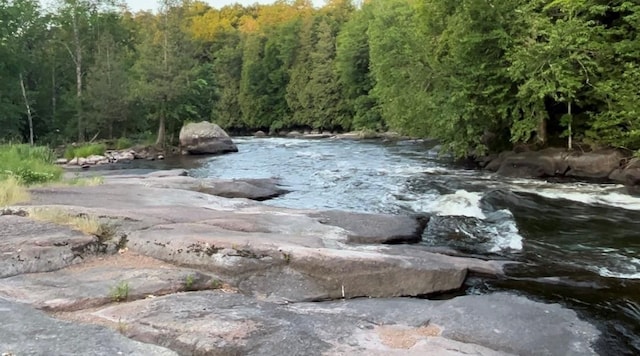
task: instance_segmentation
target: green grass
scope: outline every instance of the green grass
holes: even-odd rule
[[[102,143],[98,143],[94,144],[86,144],[79,146],[70,146],[65,150],[64,157],[70,160],[77,157],[80,158],[84,158],[88,157],[92,155],[104,155],[106,149],[106,145]]]
[[[117,285],[113,287],[110,294],[111,298],[114,302],[120,302],[124,301],[128,298],[129,294],[129,285],[126,281],[122,281],[117,284]]]
[[[33,147],[28,145],[20,144],[18,145],[0,145],[0,181],[4,181],[11,177],[15,178],[21,185],[30,185],[58,181],[62,175],[62,169],[54,165],[55,155],[50,148],[38,146]]]
[[[190,291],[191,291],[194,286],[195,280],[195,276],[190,274],[186,276],[185,282],[184,284],[185,290]]]
[[[63,181],[61,185],[78,186],[85,187],[98,186],[104,184],[104,177],[98,176],[92,177],[74,177]]]
[[[124,137],[118,138],[115,144],[115,148],[118,150],[121,150],[129,148],[131,148],[133,145],[132,141],[128,138]]]
[[[156,141],[157,135],[151,132],[147,131],[148,132],[144,132],[130,136],[131,141],[135,143],[133,144],[140,145],[149,146],[154,145]]]

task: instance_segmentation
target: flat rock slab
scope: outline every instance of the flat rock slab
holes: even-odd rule
[[[59,269],[82,261],[83,257],[92,254],[94,245],[98,242],[97,237],[86,235],[70,228],[45,222],[36,221],[25,217],[9,215],[0,215],[0,278],[26,273],[43,272]]]
[[[360,244],[379,244],[416,243],[422,241],[422,235],[429,221],[429,216],[401,216],[378,214],[373,214],[357,213],[341,211],[323,211],[309,214],[311,216],[319,219],[321,223],[343,228],[348,231],[348,242]]]
[[[89,314],[80,312],[68,317],[77,319],[108,323],[119,322],[126,325],[126,335],[140,341],[158,344],[184,354],[308,355],[313,354],[338,355],[391,355],[503,355],[507,354],[530,355],[596,355],[592,346],[599,336],[598,330],[592,325],[579,319],[574,312],[555,304],[543,304],[510,294],[497,294],[461,297],[445,301],[435,301],[411,299],[364,299],[322,303],[306,303],[285,305],[260,301],[237,294],[209,291],[179,294],[111,306]]]
[[[0,355],[71,355],[110,355],[134,355],[145,356],[152,355],[167,356],[178,355],[173,351],[159,346],[142,343],[125,337],[115,331],[102,326],[71,323],[51,318],[44,313],[33,309],[25,305],[0,299]]]
[[[275,179],[221,179],[199,178],[190,177],[185,175],[176,175],[181,172],[170,171],[165,174],[157,172],[139,176],[110,176],[106,178],[105,183],[109,185],[124,184],[135,184],[150,187],[179,189],[199,192],[229,198],[243,198],[260,201],[271,199],[282,195],[289,192],[280,186],[279,180]]]
[[[90,208],[96,208],[120,210],[136,210],[149,207],[181,207],[223,210],[232,210],[256,204],[254,201],[239,199],[228,199],[199,192],[180,189],[160,188],[149,187],[142,184],[122,184],[118,183],[84,187],[78,186],[48,188],[36,188],[30,189],[31,195],[31,200],[28,205],[63,205]]]
[[[539,303],[523,297],[508,293],[496,293],[485,295],[469,295],[441,301],[424,301],[413,299],[362,299],[343,302],[326,302],[321,310],[354,316],[382,325],[391,324],[423,325],[427,320],[442,329],[441,336],[462,342],[482,345],[489,348],[519,355],[597,355],[593,347],[600,336],[598,329],[593,325],[579,318],[575,312],[558,304]],[[314,312],[318,310],[318,306],[307,302],[290,306],[302,312]]]
[[[199,224],[174,224],[157,226],[144,230],[133,232],[129,235],[129,248],[135,252],[171,263],[213,272],[224,277],[241,290],[253,294],[264,294],[271,297],[295,301],[332,299],[337,298],[411,296],[421,295],[458,289],[463,283],[470,265],[462,259],[422,251],[411,256],[387,253],[395,246],[376,248],[341,247],[335,248],[314,236],[305,236],[301,234],[277,234],[250,232],[229,231],[213,225]],[[485,264],[487,270],[493,269],[497,274],[501,268],[482,261],[472,260],[472,265]]]
[[[141,299],[150,296],[164,295],[181,291],[213,289],[221,286],[221,282],[218,278],[197,271],[170,265],[150,258],[129,253],[99,258],[95,258],[90,261],[52,272],[26,274],[0,279],[0,297],[10,300],[27,304],[39,309],[50,311],[66,311],[84,309],[100,306],[117,301]]]
[[[245,293],[293,301],[323,300],[336,298],[414,296],[459,289],[469,270],[482,270],[489,274],[501,274],[501,266],[477,260],[456,258],[422,251],[405,255],[398,246],[349,246],[349,238],[359,238],[371,241],[396,241],[401,238],[415,239],[421,232],[422,225],[418,217],[410,217],[347,213],[334,211],[318,212],[271,207],[243,199],[228,199],[195,192],[169,188],[154,188],[135,183],[33,190],[34,203],[49,204],[57,202],[74,211],[95,214],[105,219],[111,219],[118,232],[126,234],[131,251],[167,262],[218,274]],[[187,178],[171,172],[167,180]]]

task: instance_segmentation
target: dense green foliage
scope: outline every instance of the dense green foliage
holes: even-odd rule
[[[194,0],[159,0],[157,12],[132,13],[108,0],[57,0],[46,12],[37,0],[0,0],[0,140],[58,144],[94,138],[153,138],[156,144],[175,143],[180,126],[187,121],[212,120],[234,133],[291,130],[394,130],[403,134],[440,139],[444,149],[458,156],[481,154],[519,144],[601,147],[609,146],[640,150],[640,113],[636,108],[640,95],[637,84],[640,79],[640,4],[626,0],[377,0],[364,1],[330,0],[321,8],[314,8],[309,0],[280,0],[270,5],[229,6],[218,9]]]
[[[31,146],[23,144],[21,145],[0,145],[0,182],[10,177],[16,178],[21,183],[27,185],[59,180],[62,174],[62,169],[54,165],[54,154],[52,150],[46,147]]]

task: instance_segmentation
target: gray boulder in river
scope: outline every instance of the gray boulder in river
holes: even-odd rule
[[[180,132],[179,137],[182,154],[190,154],[194,155],[203,154],[219,154],[239,151],[237,147],[225,131],[217,125],[213,123],[203,121],[198,123],[190,123],[183,126]]]

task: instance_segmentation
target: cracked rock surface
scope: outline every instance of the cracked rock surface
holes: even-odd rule
[[[0,351],[17,355],[46,353],[107,355],[122,354],[238,355],[314,354],[337,355],[538,355],[595,355],[592,346],[599,336],[598,330],[561,305],[540,303],[507,293],[458,297],[445,301],[408,298],[460,289],[469,273],[500,276],[504,262],[457,257],[431,252],[422,247],[400,244],[420,241],[428,217],[299,210],[272,207],[253,200],[215,196],[177,170],[127,178],[120,176],[107,177],[103,185],[92,187],[33,188],[31,204],[2,210],[0,225],[0,313],[12,316],[0,325]],[[88,216],[109,227],[110,236],[89,236],[71,227],[36,221],[28,216],[34,208],[61,211],[71,216]],[[67,350],[61,348],[65,339],[75,344]]]

